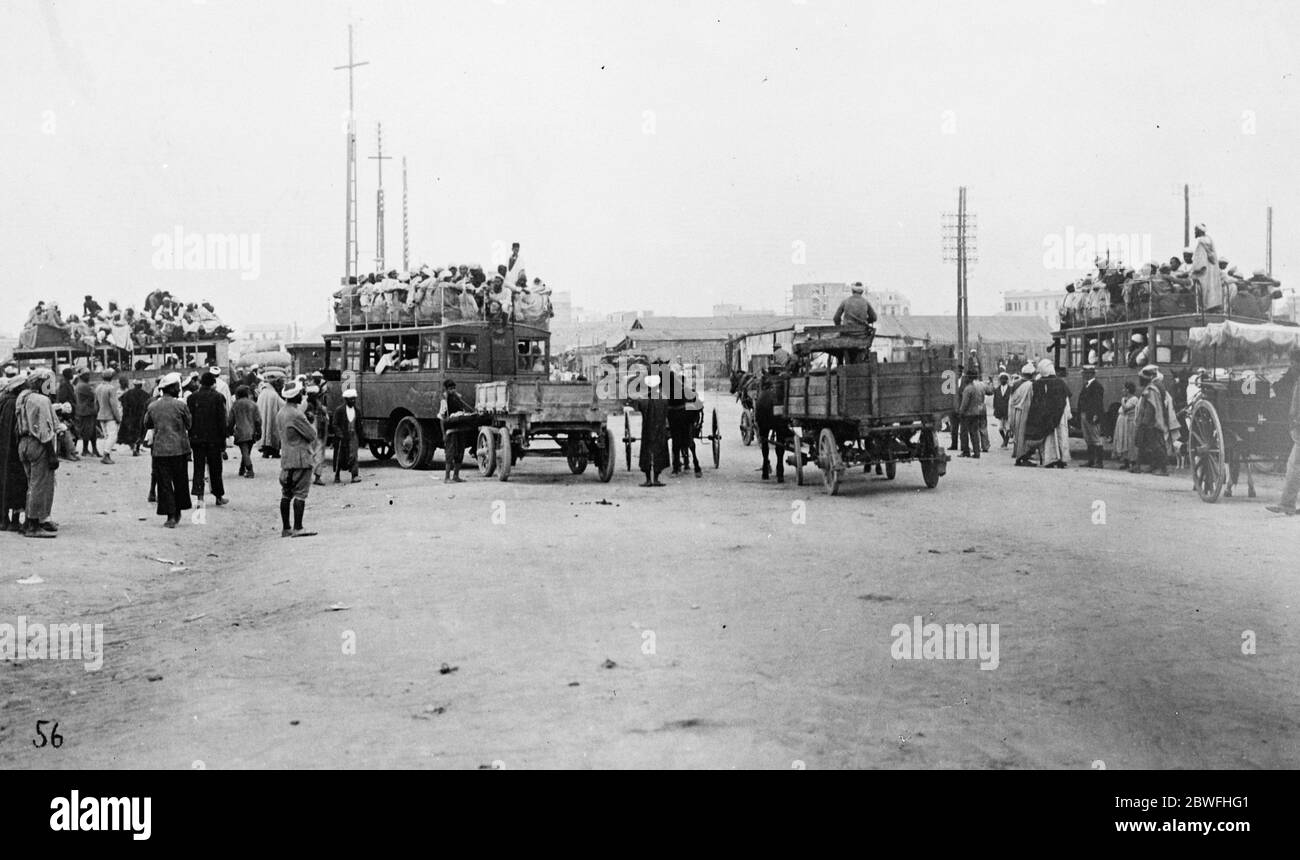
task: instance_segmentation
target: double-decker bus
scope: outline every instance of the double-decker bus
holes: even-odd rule
[[[353,328],[324,334],[324,365],[331,406],[337,406],[341,390],[356,389],[360,440],[379,461],[394,458],[403,469],[431,467],[436,449],[444,447],[438,413],[445,379],[454,380],[462,397],[473,406],[476,383],[513,378],[548,378],[550,362],[550,333],[546,328],[517,322],[501,324],[469,319],[428,325],[412,325],[388,328]]]

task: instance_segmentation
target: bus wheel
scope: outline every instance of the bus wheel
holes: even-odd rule
[[[398,464],[405,469],[414,469],[427,461],[429,440],[425,431],[417,419],[408,415],[399,421],[394,433],[394,442],[393,446]]]

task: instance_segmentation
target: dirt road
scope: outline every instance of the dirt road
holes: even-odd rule
[[[318,538],[280,539],[275,474],[266,460],[252,482],[229,476],[231,504],[171,532],[146,502],[148,458],[67,464],[60,470],[55,515],[64,530],[53,542],[0,533],[0,622],[101,623],[106,641],[102,669],[88,672],[76,661],[0,662],[0,767],[483,767],[924,767],[1300,767],[1300,639],[1294,615],[1300,596],[1300,521],[1264,513],[1279,481],[1261,480],[1261,499],[1202,504],[1185,474],[1166,479],[1109,471],[1016,469],[999,449],[977,461],[955,460],[937,490],[924,490],[918,466],[901,467],[895,481],[852,473],[836,499],[820,487],[759,481],[757,449],[739,445],[736,406],[716,396],[726,436],[720,469],[646,490],[622,467],[610,484],[570,475],[561,460],[523,460],[507,484],[478,477],[447,487],[436,474],[363,461],[363,484],[313,488],[307,517]],[[969,659],[896,659],[896,627],[919,617],[926,623],[998,625],[997,667]],[[58,721],[62,747],[34,746],[36,720]]]

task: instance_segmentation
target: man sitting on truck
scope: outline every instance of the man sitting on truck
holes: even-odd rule
[[[836,326],[873,326],[877,319],[876,313],[864,296],[865,288],[862,282],[855,282],[851,288],[851,295],[844,299],[835,312],[833,321]]]

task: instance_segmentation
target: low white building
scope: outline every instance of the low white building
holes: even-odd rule
[[[1067,294],[1063,288],[1048,290],[1023,290],[1003,292],[1003,307],[999,315],[1024,316],[1034,316],[1042,318],[1054,329],[1060,324],[1060,308]]]

